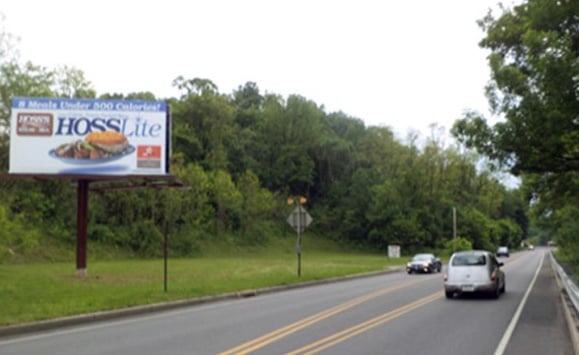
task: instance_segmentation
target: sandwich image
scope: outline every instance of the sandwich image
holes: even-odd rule
[[[105,131],[101,132],[93,132],[88,134],[83,140],[79,140],[69,143],[63,144],[54,149],[54,155],[61,158],[82,159],[99,159],[111,157],[124,154],[129,146],[128,140],[124,134],[114,131]]]

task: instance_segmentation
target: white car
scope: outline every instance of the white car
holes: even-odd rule
[[[446,298],[452,298],[455,294],[476,293],[485,293],[490,295],[494,298],[499,298],[500,294],[505,292],[506,286],[505,275],[501,268],[504,264],[498,261],[494,253],[483,250],[472,250],[457,252],[452,255],[449,261],[446,274],[444,276],[444,287]]]
[[[497,251],[496,256],[499,257],[503,256],[508,257],[510,256],[509,248],[506,246],[500,246]]]

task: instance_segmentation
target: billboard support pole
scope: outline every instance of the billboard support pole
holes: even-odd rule
[[[77,244],[76,267],[76,275],[80,278],[85,278],[87,275],[87,237],[88,199],[89,181],[85,179],[81,179],[78,181],[77,194]]]

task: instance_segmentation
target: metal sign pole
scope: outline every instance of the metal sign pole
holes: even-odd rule
[[[297,244],[296,248],[298,265],[297,272],[297,276],[301,278],[301,229],[302,225],[301,216],[302,212],[301,211],[301,204],[298,204],[297,225]]]
[[[295,210],[291,213],[287,219],[289,225],[296,229],[297,233],[297,237],[296,250],[298,267],[297,273],[298,277],[301,277],[301,234],[304,229],[312,222],[312,218],[302,206],[306,202],[306,198],[299,196],[301,197],[292,197],[288,198],[288,205],[292,205],[296,201],[298,204]]]

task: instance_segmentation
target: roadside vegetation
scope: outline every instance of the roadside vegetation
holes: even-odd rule
[[[75,277],[74,256],[68,260],[49,263],[44,262],[6,265],[0,265],[0,302],[3,306],[0,315],[0,326],[16,324],[106,310],[236,292],[364,273],[383,271],[389,268],[403,265],[408,258],[390,259],[382,254],[348,250],[333,242],[307,235],[304,239],[301,266],[301,276],[297,277],[297,259],[294,251],[295,239],[291,237],[272,240],[269,246],[247,250],[223,246],[220,250],[207,250],[203,257],[173,258],[168,260],[167,289],[165,293],[164,259],[123,258],[117,254],[109,260],[101,261],[93,256],[88,263],[88,277],[81,279]]]

